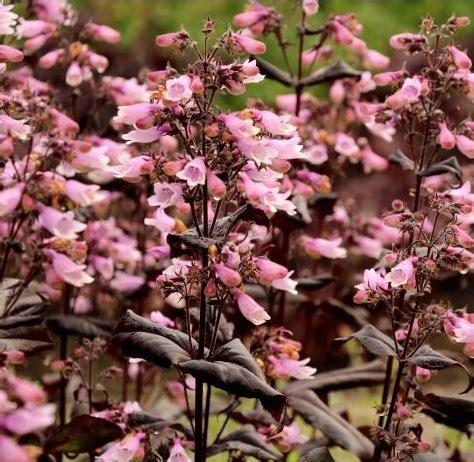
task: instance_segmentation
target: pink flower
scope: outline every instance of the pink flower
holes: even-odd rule
[[[115,271],[114,278],[110,282],[110,287],[122,293],[129,294],[134,292],[144,285],[145,281],[143,276],[129,274],[123,271]]]
[[[270,285],[274,288],[278,290],[286,291],[295,295],[298,293],[296,289],[297,285],[297,281],[291,279],[292,274],[293,276],[294,271],[289,271],[283,278],[275,279],[272,281]]]
[[[156,182],[153,186],[155,194],[148,198],[148,204],[151,206],[156,206],[165,208],[175,206],[182,201],[182,195],[183,185],[174,183],[164,183]]]
[[[153,169],[153,162],[150,157],[146,156],[140,156],[128,159],[125,159],[119,166],[109,167],[109,171],[113,173],[116,178],[122,178],[131,183],[137,183],[141,181],[141,176],[149,174]]]
[[[191,462],[191,460],[187,455],[184,448],[181,443],[180,439],[176,437],[173,441],[173,445],[171,448],[169,457],[166,462]]]
[[[261,123],[265,129],[270,133],[274,135],[285,136],[289,136],[297,130],[297,127],[287,122],[290,120],[291,116],[287,115],[277,115],[270,111],[260,110],[252,110],[255,116],[257,121]]]
[[[365,236],[354,236],[354,240],[357,245],[359,249],[363,254],[373,258],[378,259],[382,253],[383,247],[382,243],[378,240]]]
[[[74,214],[72,211],[66,212],[62,212],[51,207],[42,205],[38,205],[39,213],[38,221],[41,227],[47,229],[50,233],[59,238],[72,240],[78,237],[77,233],[82,232],[86,227],[86,225],[74,219]]]
[[[141,460],[144,456],[144,449],[142,441],[145,437],[145,432],[132,432],[119,442],[113,445],[97,458],[97,462],[125,462],[135,460]]]
[[[310,357],[303,360],[283,359],[276,358],[276,357],[272,355],[268,358],[272,366],[274,375],[278,378],[293,378],[301,380],[304,379],[308,379],[316,373],[316,369],[306,365],[310,362]]]
[[[397,49],[403,49],[408,46],[415,44],[424,43],[426,39],[422,36],[417,34],[409,33],[401,33],[403,34],[398,34],[391,37],[389,41],[391,47]]]
[[[337,43],[341,43],[342,45],[349,46],[352,42],[354,38],[353,34],[343,25],[337,20],[334,20],[330,22],[331,28],[331,38]]]
[[[146,225],[153,226],[159,230],[164,233],[169,233],[175,228],[176,224],[176,220],[167,214],[164,209],[160,207],[153,213],[153,217],[149,218],[145,218],[144,222]]]
[[[226,185],[215,173],[208,169],[207,174],[207,183],[210,194],[214,200],[220,200],[225,197],[226,193]]]
[[[65,282],[77,287],[82,287],[83,285],[92,283],[94,279],[90,275],[85,272],[86,266],[87,265],[74,263],[70,258],[51,249],[47,249],[43,252],[51,259],[53,268],[58,277]]]
[[[463,52],[458,49],[454,46],[448,46],[447,49],[451,55],[454,62],[455,66],[459,69],[467,70],[471,68],[472,64],[472,63],[469,57]]]
[[[389,66],[391,60],[386,56],[372,49],[366,49],[362,54],[363,62],[364,66],[368,68],[383,69]]]
[[[191,43],[189,36],[186,31],[167,33],[156,36],[155,40],[155,44],[160,47],[164,47],[165,48],[170,47],[178,49],[182,51],[187,47],[189,43]]]
[[[15,31],[15,27],[18,16],[16,13],[11,11],[14,8],[15,4],[7,5],[3,5],[3,2],[0,6],[0,35],[13,35]]]
[[[120,33],[116,30],[108,26],[104,25],[99,25],[91,22],[86,24],[85,31],[95,40],[102,41],[113,44],[119,42],[121,37]]]
[[[14,186],[0,191],[0,218],[10,214],[17,208],[20,203],[24,187],[24,183],[18,183]]]
[[[302,7],[304,12],[307,16],[311,16],[317,13],[319,9],[319,0],[302,0]]]
[[[20,435],[31,433],[48,427],[54,423],[55,419],[56,406],[53,404],[43,404],[45,405],[30,407],[22,407],[8,414],[0,419],[0,425],[13,433]]]
[[[83,72],[78,62],[76,61],[72,61],[66,73],[66,82],[69,86],[74,87],[75,87],[79,86],[82,82],[84,78]]]
[[[381,156],[375,153],[370,147],[371,146],[367,146],[360,151],[360,158],[365,173],[369,173],[373,171],[383,171],[387,169],[389,164],[387,160]]]
[[[409,283],[412,284],[415,273],[415,270],[413,264],[417,262],[417,257],[409,257],[396,265],[385,277],[385,282],[390,283],[392,287],[399,287],[405,285]]]
[[[449,129],[446,123],[442,122],[443,123],[439,123],[439,128],[440,130],[438,138],[438,141],[442,148],[448,150],[453,149],[456,144],[456,139],[452,132]]]
[[[165,327],[169,327],[171,328],[175,327],[175,322],[171,319],[164,315],[159,311],[152,311],[150,314],[150,320],[153,322]]]
[[[31,462],[31,458],[26,448],[24,448],[18,444],[15,440],[6,436],[0,434],[0,459],[4,462]]]
[[[247,294],[241,290],[237,289],[233,289],[232,292],[236,298],[238,307],[244,317],[254,324],[259,325],[270,319],[270,317],[263,307],[258,304],[254,299]]]
[[[19,50],[8,45],[0,44],[0,62],[19,62],[23,61],[24,55],[22,54],[24,53]]]
[[[179,171],[175,176],[186,181],[189,187],[193,188],[198,185],[204,185],[206,180],[206,168],[203,157],[197,157],[187,163],[183,170]]]
[[[228,245],[227,245],[222,248],[221,253],[221,257],[226,266],[230,268],[235,269],[239,266],[240,262],[240,255],[237,249]]]
[[[300,433],[300,429],[297,423],[294,422],[290,425],[285,425],[282,430],[277,436],[278,444],[284,452],[290,452],[295,445],[307,443],[310,438]]]
[[[405,79],[405,80],[400,90],[399,90],[390,96],[386,99],[385,104],[392,109],[396,110],[400,108],[405,105],[416,102],[422,94],[423,87],[421,79],[417,76],[414,77]]]
[[[50,108],[50,113],[52,120],[54,124],[61,134],[70,135],[74,135],[78,133],[80,128],[78,123],[63,113],[54,108]]]
[[[360,150],[354,139],[352,137],[340,132],[336,134],[336,143],[334,147],[335,151],[344,156],[348,157],[352,157],[358,154]]]
[[[405,74],[405,72],[403,71],[393,71],[389,72],[386,72],[374,75],[373,78],[374,82],[378,85],[383,86],[395,83],[399,81]]]
[[[239,286],[242,282],[240,274],[235,270],[228,267],[221,263],[217,263],[212,266],[218,277],[226,286],[231,287],[235,287]]]
[[[272,261],[266,258],[259,258],[256,263],[256,267],[258,271],[259,280],[265,283],[270,284],[275,280],[284,278],[288,273],[288,269],[283,266]]]
[[[474,159],[474,141],[467,137],[468,136],[461,135],[457,135],[456,138],[456,145],[460,152],[470,159]]]
[[[14,119],[6,115],[2,114],[0,117],[0,133],[10,135],[21,140],[26,140],[30,136],[31,132],[31,127],[28,125],[26,125],[27,119],[19,119],[21,120]]]
[[[262,42],[249,37],[242,34],[238,34],[230,32],[228,36],[227,43],[231,50],[235,53],[246,53],[254,55],[261,54],[265,53],[266,49],[266,45]]]
[[[165,85],[166,89],[163,95],[163,97],[166,101],[174,103],[179,103],[183,101],[192,98],[193,94],[191,87],[192,82],[189,76],[185,75],[173,79],[167,80]]]
[[[474,238],[473,238],[465,231],[458,226],[456,225],[452,225],[451,228],[458,242],[465,248],[470,249],[474,247]]]
[[[303,245],[305,250],[309,255],[313,257],[318,258],[322,256],[331,259],[338,259],[347,257],[347,250],[340,246],[342,242],[342,238],[338,238],[330,240],[321,238],[311,238],[306,236],[303,240]]]
[[[66,195],[77,204],[81,206],[89,206],[97,203],[101,201],[105,198],[105,194],[100,191],[100,186],[91,184],[92,185],[87,185],[82,183],[75,180],[67,180],[66,183]]]

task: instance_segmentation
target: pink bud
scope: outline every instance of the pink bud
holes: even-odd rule
[[[0,47],[0,62],[7,62],[5,61],[14,62],[20,62],[22,61],[24,57],[23,53],[19,50],[10,46],[1,44]]]
[[[191,88],[192,92],[196,94],[201,94],[203,93],[205,88],[204,87],[203,83],[199,76],[195,75],[192,77]]]
[[[228,37],[228,44],[233,52],[238,53],[246,53],[255,55],[256,54],[261,54],[265,53],[266,49],[266,45],[262,42],[241,34],[230,33]]]
[[[307,16],[311,16],[317,13],[319,9],[319,0],[302,0],[302,8],[304,12]]]
[[[405,76],[405,72],[403,71],[394,71],[392,72],[386,72],[374,75],[373,78],[374,81],[377,85],[382,86],[388,85],[394,83],[395,83]]]
[[[428,381],[431,377],[431,371],[427,369],[417,366],[416,369],[416,378],[418,382],[424,382]]]
[[[221,200],[225,196],[226,192],[226,185],[215,173],[208,169],[207,174],[207,183],[209,191],[212,197],[216,200]]]
[[[438,141],[442,148],[448,150],[453,149],[456,144],[456,140],[454,135],[453,134],[449,129],[446,123],[444,122],[443,122],[439,124],[440,133],[439,134]]]
[[[44,69],[48,69],[55,65],[58,61],[60,59],[64,56],[66,50],[62,48],[58,48],[60,49],[53,50],[47,53],[40,58],[38,62],[39,66]]]

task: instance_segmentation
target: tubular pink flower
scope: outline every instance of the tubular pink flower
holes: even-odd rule
[[[266,49],[266,45],[262,42],[249,37],[242,34],[238,34],[231,32],[228,37],[227,42],[231,50],[236,53],[246,53],[256,55],[265,53]]]
[[[342,242],[342,238],[338,238],[330,240],[321,238],[311,238],[306,236],[303,240],[303,245],[306,252],[311,256],[315,258],[323,257],[331,259],[339,259],[347,257],[347,250],[340,246]]]
[[[455,147],[456,143],[456,139],[452,132],[449,129],[446,123],[444,122],[443,122],[439,124],[440,133],[439,131],[438,141],[442,148],[448,150],[452,149]]]
[[[467,70],[471,68],[472,64],[472,63],[469,57],[463,52],[458,49],[454,46],[448,46],[447,49],[451,55],[455,65],[458,69]]]
[[[61,280],[74,286],[79,287],[92,283],[94,279],[90,275],[85,272],[86,266],[87,265],[74,263],[70,258],[65,255],[49,249],[45,249],[44,253],[51,259],[53,268],[54,270]]]
[[[464,135],[457,135],[456,138],[456,145],[460,152],[470,159],[474,159],[474,141]]]
[[[0,218],[10,214],[17,208],[20,203],[23,191],[25,186],[24,183],[18,183],[14,186],[0,191]]]
[[[213,267],[218,277],[226,286],[231,287],[235,287],[239,286],[242,282],[240,274],[235,270],[228,267],[221,263],[215,263]]]
[[[254,299],[244,292],[238,289],[233,289],[232,292],[236,298],[238,307],[244,317],[251,322],[256,325],[260,325],[270,319],[270,317],[263,307],[258,304]]]
[[[281,265],[270,260],[266,258],[259,258],[256,262],[256,267],[258,271],[259,279],[265,283],[270,284],[275,280],[284,278],[288,273],[288,269]]]

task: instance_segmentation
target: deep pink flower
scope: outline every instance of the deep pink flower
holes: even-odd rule
[[[373,79],[376,84],[380,86],[383,86],[395,83],[399,81],[405,75],[405,71],[389,71],[391,72],[386,72],[374,75]]]
[[[456,145],[460,152],[470,159],[474,159],[474,141],[464,135],[457,135],[456,138]]]
[[[0,44],[0,62],[22,62],[24,57],[23,52],[15,48],[8,45]]]
[[[270,317],[263,307],[258,304],[254,299],[247,294],[241,290],[237,289],[233,289],[232,292],[236,298],[238,307],[244,317],[254,324],[259,326],[271,318]]]
[[[446,123],[442,122],[443,123],[439,123],[439,128],[440,130],[438,138],[438,141],[442,148],[448,150],[453,149],[456,144],[456,139],[452,132],[449,129]]]
[[[242,282],[240,274],[235,270],[228,267],[221,263],[215,263],[213,267],[217,276],[226,286],[231,287],[235,287],[239,286]]]
[[[254,55],[261,54],[265,53],[266,49],[266,45],[262,42],[242,34],[238,34],[230,32],[228,36],[227,43],[231,50],[235,53],[246,53]]]
[[[458,49],[454,46],[448,46],[447,49],[451,55],[454,62],[455,66],[459,69],[467,70],[471,68],[472,64],[472,63],[469,57],[463,52]]]
[[[256,262],[256,267],[258,271],[259,279],[265,283],[270,284],[276,279],[281,279],[285,277],[288,273],[288,269],[283,266],[272,261],[266,258],[259,258]]]
[[[116,30],[110,27],[105,25],[101,25],[90,22],[85,25],[85,31],[95,40],[102,41],[113,44],[119,42],[121,37],[120,33]]]
[[[225,197],[226,193],[226,186],[224,182],[211,170],[207,170],[207,184],[210,194],[214,200],[220,200]]]

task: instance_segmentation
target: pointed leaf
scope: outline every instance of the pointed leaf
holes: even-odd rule
[[[417,175],[424,177],[433,176],[444,174],[450,174],[456,179],[457,183],[453,187],[461,187],[462,183],[463,176],[461,168],[458,161],[456,157],[453,156],[449,158],[435,164],[420,172],[417,172]]]
[[[360,77],[361,72],[356,70],[343,61],[338,61],[338,62],[318,70],[313,73],[300,81],[300,86],[305,87],[333,81],[338,79],[350,77]]]
[[[334,412],[312,391],[308,390],[288,395],[288,405],[307,422],[319,430],[334,443],[364,459],[372,455],[373,451],[373,444],[360,432],[340,416]]]
[[[311,390],[315,392],[325,393],[335,391],[376,385],[382,383],[385,378],[385,366],[379,359],[360,366],[337,369],[332,371],[318,373],[313,378],[299,381],[294,381],[287,386],[284,391],[287,394],[294,394],[300,391],[307,390]]]
[[[270,445],[265,442],[260,434],[250,425],[246,425],[241,428],[220,439],[214,444],[207,449],[207,456],[210,457],[226,452],[238,451],[246,456],[253,457],[260,460],[281,460],[282,456],[279,452],[275,451]]]
[[[380,356],[397,356],[393,340],[375,327],[369,324],[364,327],[352,335],[346,337],[335,339],[335,342],[344,343],[352,339],[356,339],[372,354]]]
[[[12,279],[6,279],[0,286],[0,350],[18,350],[28,354],[35,353],[53,347],[50,335],[43,323],[44,315],[46,304],[43,298],[28,288],[24,289],[19,298],[13,302],[13,298],[17,289],[22,289],[20,281]]]
[[[120,344],[122,351],[125,356],[144,359],[154,364],[164,368],[169,368],[177,365],[181,362],[190,359],[188,335],[178,331],[161,326],[146,319],[128,310],[122,318],[117,326],[113,340]],[[193,340],[193,348],[197,350],[197,342]]]
[[[107,337],[110,336],[113,329],[112,325],[108,324],[102,320],[84,316],[68,315],[53,315],[48,317],[46,321],[48,326],[54,333],[59,334],[76,335],[88,338],[93,338],[99,336]]]
[[[413,161],[409,158],[399,149],[397,149],[394,153],[390,154],[389,158],[388,159],[390,163],[397,165],[403,169],[404,170],[415,170],[415,165]]]
[[[107,420],[86,415],[81,415],[75,417],[66,425],[46,441],[44,448],[46,453],[61,453],[70,454],[91,453],[109,443],[122,437],[122,429],[117,425]]]
[[[407,359],[407,362],[426,369],[433,370],[440,370],[452,366],[459,366],[465,371],[469,379],[468,387],[461,393],[467,393],[473,386],[473,379],[468,368],[459,362],[446,356],[427,345],[423,345],[420,349],[417,350],[415,354]]]
[[[292,78],[284,71],[260,57],[254,57],[260,70],[262,74],[263,74],[270,79],[277,81],[285,85],[290,87],[294,86],[294,82]]]
[[[187,373],[203,381],[237,396],[258,399],[266,409],[272,413],[276,420],[280,420],[286,404],[286,397],[268,385],[265,381],[264,374],[239,339],[235,339],[221,347],[209,359],[193,360],[180,363],[179,366],[183,373]]]
[[[298,458],[297,462],[335,462],[329,451],[327,447],[322,447],[320,448],[316,448],[306,453]]]

